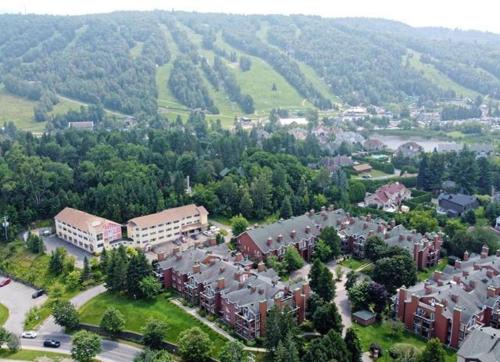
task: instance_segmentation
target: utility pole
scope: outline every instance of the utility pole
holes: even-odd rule
[[[3,219],[3,221],[2,225],[4,229],[5,240],[7,241],[8,239],[8,231],[9,223],[7,217],[8,216],[4,216]]]

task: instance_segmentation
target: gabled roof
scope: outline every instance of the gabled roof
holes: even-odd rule
[[[92,229],[99,230],[103,228],[107,224],[111,224],[115,225],[120,226],[120,224],[101,217],[90,214],[83,211],[68,207],[67,207],[60,211],[54,218],[57,220],[73,226],[83,231],[88,232]]]
[[[183,206],[169,209],[156,213],[148,215],[137,217],[132,219],[127,222],[132,223],[141,228],[147,227],[160,224],[166,222],[179,220],[193,215],[208,215],[208,211],[202,206],[197,206],[193,204]]]
[[[484,327],[482,328],[478,328],[472,331],[466,338],[457,353],[458,357],[458,362],[461,362],[465,360],[471,360],[483,362],[495,362],[500,361],[500,331],[491,327]]]

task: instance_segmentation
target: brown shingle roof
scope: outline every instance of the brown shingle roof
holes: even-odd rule
[[[202,206],[197,206],[193,204],[183,206],[169,209],[156,213],[148,215],[137,217],[127,221],[136,225],[139,227],[147,227],[163,223],[170,221],[174,221],[182,219],[188,216],[205,214],[208,215],[208,211]]]
[[[372,170],[372,166],[369,166],[371,165],[364,163],[366,164],[362,164],[353,166],[353,169],[357,172],[363,172]]]

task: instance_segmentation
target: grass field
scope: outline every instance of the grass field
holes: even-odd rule
[[[352,270],[356,270],[362,267],[371,263],[371,261],[363,259],[363,260],[356,259],[351,257],[351,258],[344,259],[340,264],[341,265]]]
[[[422,350],[425,348],[426,341],[406,331],[404,331],[400,337],[392,335],[392,332],[390,326],[386,321],[382,323],[377,323],[366,327],[355,324],[353,326],[361,342],[362,350],[364,351],[368,351],[370,344],[375,343],[379,344],[383,350],[383,356],[377,361],[382,362],[389,362],[393,361],[388,352],[393,345],[397,343],[408,343]],[[447,350],[445,362],[456,362],[456,354],[451,350]]]
[[[437,265],[431,268],[422,271],[418,271],[417,276],[418,281],[424,281],[430,278],[432,275],[434,271],[442,271],[447,266],[448,262],[447,258],[444,258],[440,259]]]
[[[445,90],[449,89],[454,91],[459,96],[463,96],[468,97],[475,98],[479,93],[467,88],[460,85],[452,80],[447,76],[434,67],[433,65],[424,63],[420,60],[420,53],[410,50],[409,52],[412,56],[408,57],[410,66],[416,70],[422,73],[423,76],[441,88]]]
[[[2,126],[4,122],[11,121],[15,124],[18,129],[35,132],[40,132],[44,130],[45,126],[45,122],[35,122],[33,119],[33,110],[36,104],[36,102],[10,94],[0,85],[0,123]],[[80,108],[80,104],[66,99],[60,99],[59,103],[55,105],[53,111],[49,114],[61,114],[71,110],[77,110]]]
[[[136,300],[132,300],[125,297],[108,293],[104,293],[91,300],[80,309],[81,321],[90,324],[99,325],[101,318],[107,307],[111,305],[121,311],[126,318],[125,329],[135,332],[140,333],[145,325],[147,320],[151,318],[164,321],[168,325],[167,340],[173,343],[177,342],[179,334],[185,330],[197,326],[208,334],[213,344],[213,355],[217,356],[226,342],[225,338],[221,336],[174,304],[169,301],[165,295],[161,295],[153,301]]]
[[[9,310],[2,304],[0,304],[0,326],[3,326],[6,321],[7,321],[9,314]]]
[[[49,358],[53,360],[58,361],[71,358],[69,354],[50,352],[30,350],[20,350],[16,352],[11,352],[7,350],[0,350],[0,360],[4,359],[11,360],[30,361],[34,361],[38,360],[42,358]]]

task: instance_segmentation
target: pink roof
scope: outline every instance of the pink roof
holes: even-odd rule
[[[376,190],[373,196],[377,199],[384,203],[391,199],[394,195],[407,188],[403,184],[399,183],[391,183],[393,184],[389,184],[382,186]]]

